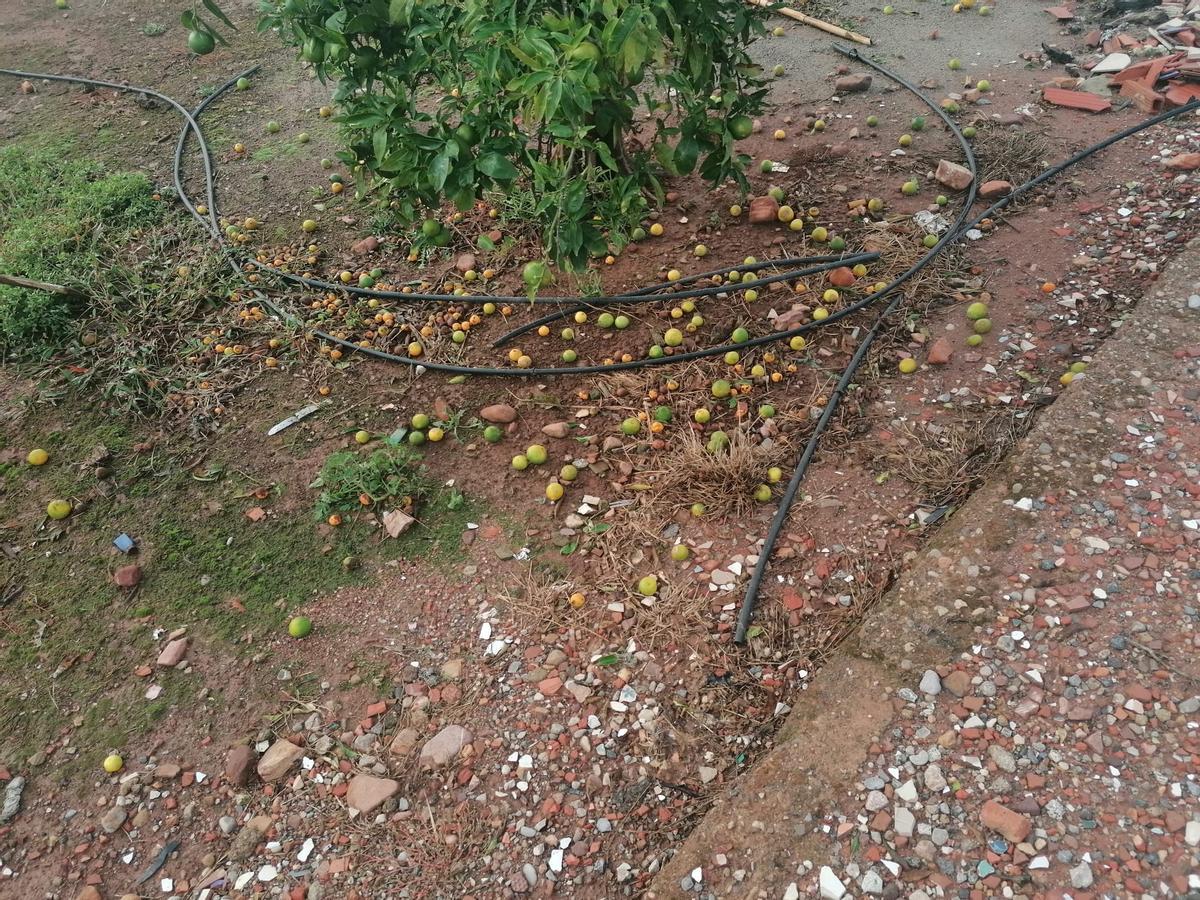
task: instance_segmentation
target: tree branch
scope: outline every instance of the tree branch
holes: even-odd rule
[[[0,284],[36,290],[59,295],[84,299],[86,294],[72,287],[34,280],[0,273]]]

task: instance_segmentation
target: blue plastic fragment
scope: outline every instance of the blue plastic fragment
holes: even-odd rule
[[[127,533],[121,533],[113,541],[114,546],[121,552],[126,554],[132,551],[136,545],[134,541]]]
[[[980,860],[977,866],[977,871],[980,878],[985,878],[994,873],[996,868],[986,860]]]
[[[1009,846],[1008,842],[1002,839],[993,839],[989,841],[988,847],[996,854],[1001,855],[1007,853]]]

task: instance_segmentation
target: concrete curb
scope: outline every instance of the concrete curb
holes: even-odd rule
[[[730,867],[745,870],[739,895],[778,897],[806,859],[816,866],[829,863],[829,837],[813,831],[826,811],[850,792],[877,736],[904,703],[892,698],[902,686],[915,690],[924,670],[948,663],[969,646],[976,622],[987,622],[1013,587],[1002,574],[989,567],[981,550],[1011,554],[1021,512],[1010,502],[1021,496],[1036,496],[1050,489],[1068,490],[1091,477],[1115,427],[1105,410],[1143,403],[1148,372],[1178,373],[1186,346],[1200,344],[1200,310],[1189,308],[1188,298],[1200,283],[1200,239],[1194,239],[1166,270],[1155,287],[1096,356],[1085,377],[1074,382],[1040,418],[1010,457],[935,535],[866,618],[856,638],[844,645],[830,658],[795,705],[768,755],[719,799],[650,886],[647,898],[687,897],[679,883],[697,865],[711,871],[714,853],[737,842],[741,855]],[[1078,446],[1067,468],[1043,449],[1061,442],[1066,431]]]

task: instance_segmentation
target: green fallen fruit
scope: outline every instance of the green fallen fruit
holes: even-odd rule
[[[298,639],[303,639],[310,635],[312,631],[312,622],[308,617],[298,616],[291,619],[288,626],[289,635],[293,638]]]

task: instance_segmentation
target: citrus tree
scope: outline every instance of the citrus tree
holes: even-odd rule
[[[348,142],[342,161],[369,170],[403,217],[411,221],[448,201],[464,211],[486,194],[499,193],[538,228],[547,255],[560,264],[577,268],[590,257],[624,245],[646,211],[648,195],[661,195],[661,177],[697,172],[713,184],[732,178],[744,185],[745,156],[736,153],[735,140],[750,134],[751,116],[760,110],[767,92],[745,49],[762,29],[762,9],[733,0],[267,0],[261,28],[275,28],[324,79],[336,80],[335,98]]]

